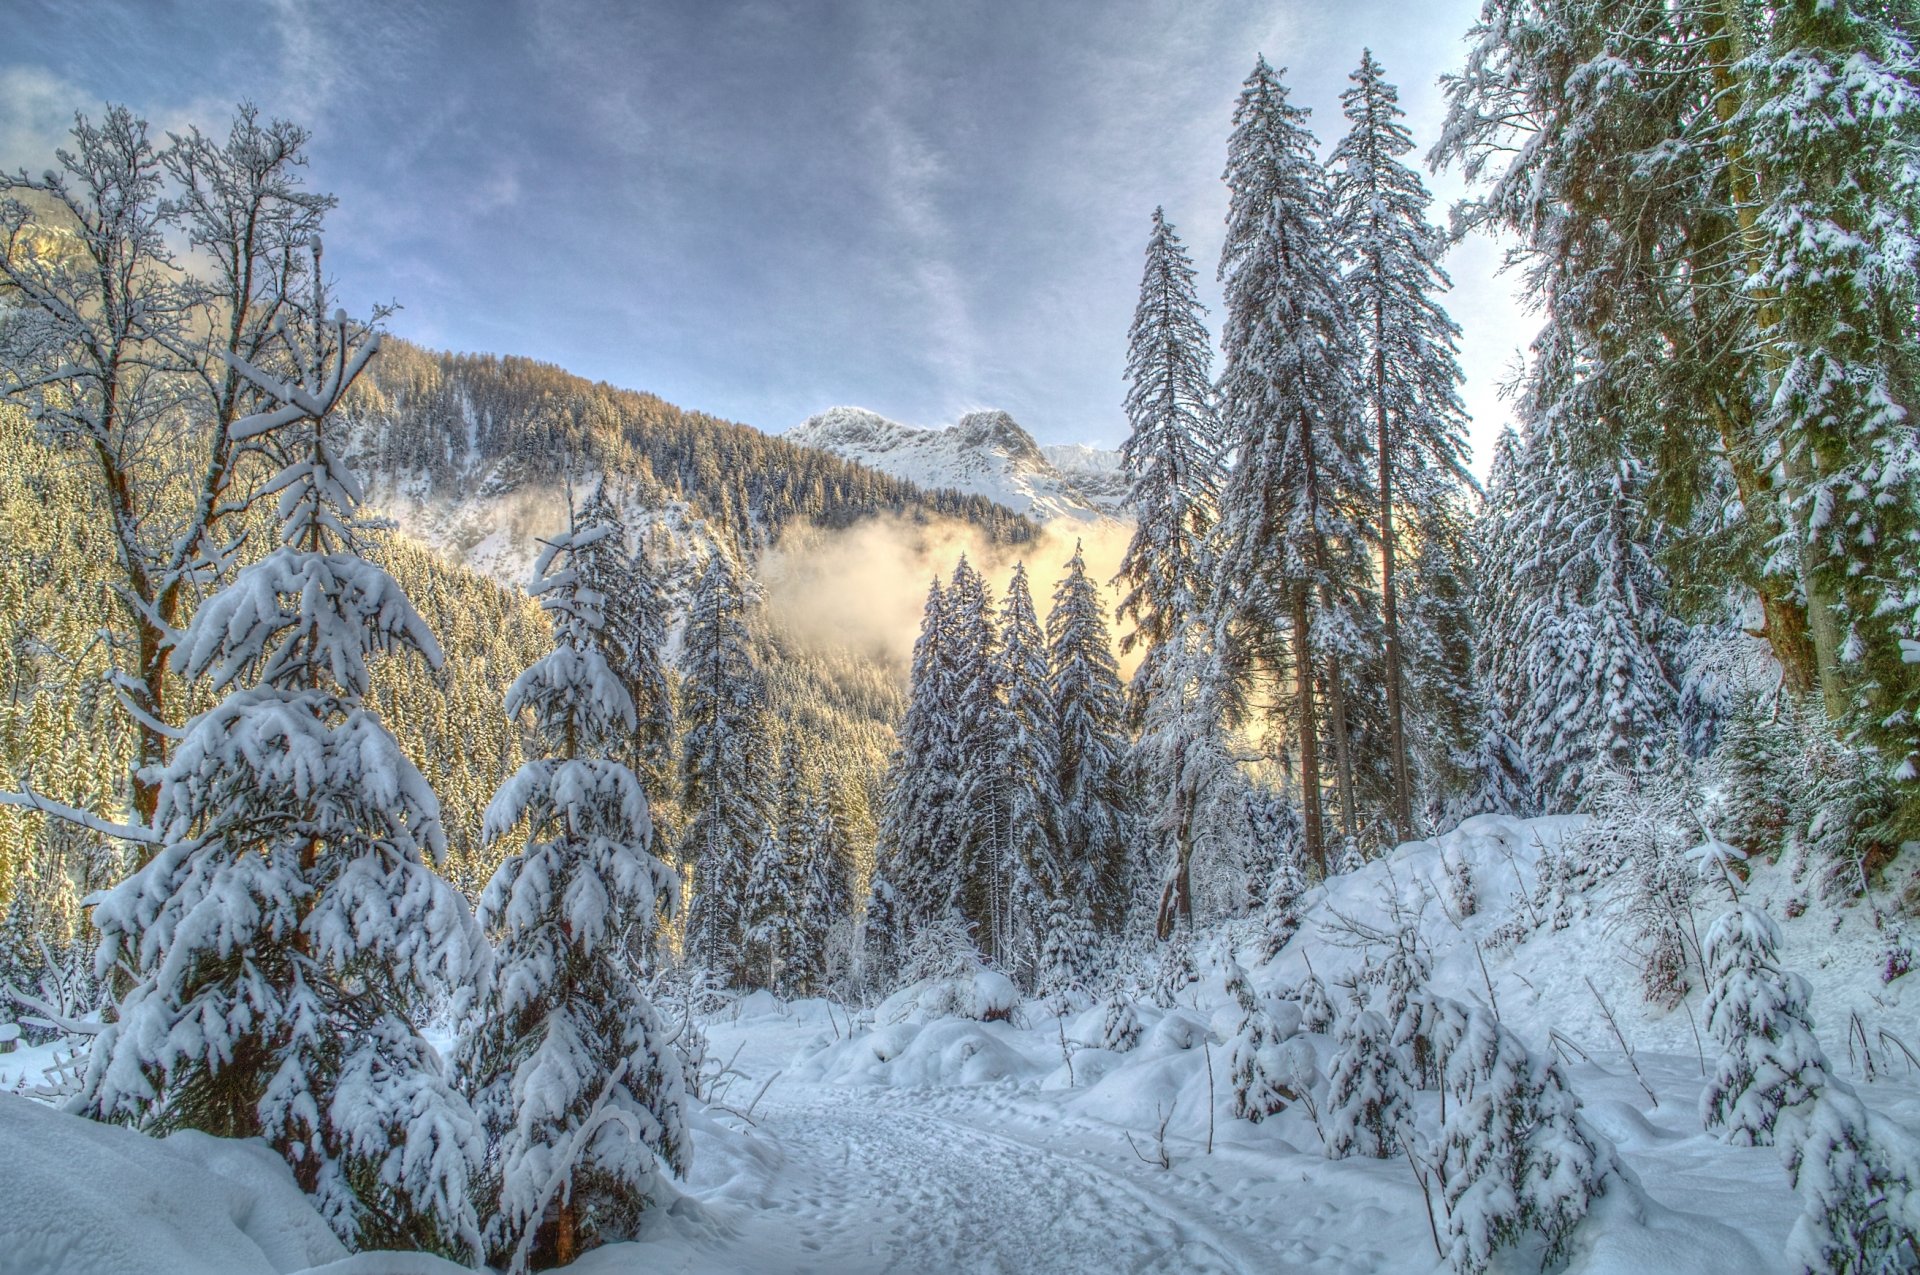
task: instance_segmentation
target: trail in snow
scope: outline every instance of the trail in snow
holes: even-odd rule
[[[1194,1272],[1244,1272],[1268,1266],[1179,1203],[1150,1195],[1128,1182],[1125,1169],[1100,1164],[1084,1145],[1071,1152],[978,1128],[928,1110],[923,1094],[794,1085],[782,1092],[777,1084],[755,1113],[765,1133],[778,1141],[787,1159],[775,1187],[743,1229],[742,1248],[783,1258],[767,1268],[851,1272],[907,1270],[993,1272],[1086,1271],[1110,1275],[1172,1266]]]

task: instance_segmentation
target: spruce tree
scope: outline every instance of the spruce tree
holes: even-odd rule
[[[1332,197],[1346,293],[1358,327],[1362,393],[1372,418],[1378,489],[1377,505],[1386,696],[1393,775],[1392,820],[1401,839],[1412,835],[1413,779],[1405,721],[1408,678],[1399,607],[1401,538],[1416,549],[1432,540],[1447,512],[1446,494],[1472,489],[1466,468],[1465,413],[1457,392],[1462,376],[1455,354],[1459,329],[1433,298],[1451,285],[1438,262],[1446,239],[1426,218],[1431,198],[1417,173],[1400,161],[1413,147],[1394,88],[1368,50],[1341,99],[1350,130],[1332,154]],[[1405,512],[1404,530],[1396,530],[1395,517]]]
[[[691,1149],[684,1121],[680,1063],[630,961],[630,953],[649,951],[652,929],[678,898],[678,879],[654,851],[647,797],[636,774],[621,761],[637,725],[633,699],[613,655],[626,654],[631,618],[616,621],[602,568],[607,550],[621,552],[618,528],[589,502],[585,517],[545,546],[535,567],[533,591],[553,621],[555,648],[520,675],[506,694],[508,716],[529,715],[539,752],[502,785],[486,812],[485,837],[493,844],[524,828],[527,844],[502,862],[483,896],[479,920],[498,937],[495,977],[460,1045],[458,1066],[489,1134],[490,1150],[482,1200],[490,1260],[517,1269],[563,1266],[599,1243],[634,1237],[641,1213],[662,1194],[661,1163],[683,1172]]]
[[[1912,35],[1886,7],[1857,0],[1800,0],[1777,7],[1747,65],[1747,95],[1738,125],[1746,128],[1761,199],[1750,234],[1760,252],[1747,286],[1759,302],[1758,323],[1769,361],[1770,408],[1762,427],[1781,460],[1790,528],[1784,548],[1798,558],[1827,713],[1851,723],[1882,750],[1890,774],[1905,781],[1920,779],[1920,667],[1908,656],[1920,625],[1920,475],[1912,414],[1920,404],[1920,342],[1915,336],[1916,266],[1920,266],[1920,173],[1910,157],[1910,139],[1920,123],[1920,86]]]
[[[1087,577],[1082,547],[1078,544],[1056,589],[1047,623],[1048,686],[1057,734],[1055,748],[1063,862],[1074,879],[1070,887],[1087,900],[1096,923],[1109,932],[1117,930],[1124,919],[1131,876],[1131,812],[1124,771],[1123,693],[1097,588]]]
[[[417,1029],[443,989],[486,976],[485,948],[466,903],[431,870],[445,845],[436,795],[365,701],[374,652],[408,652],[439,668],[441,648],[395,580],[366,559],[359,486],[343,460],[330,414],[379,345],[316,302],[291,337],[302,376],[294,386],[237,358],[233,369],[279,406],[233,423],[237,439],[273,437],[286,463],[266,489],[279,497],[280,545],[203,603],[179,639],[173,666],[225,697],[190,722],[158,777],[154,856],[96,905],[100,975],[124,968],[133,982],[94,1045],[77,1108],[98,1118],[136,1123],[156,1132],[193,1127],[227,1137],[265,1137],[337,1233],[357,1247],[427,1248],[466,1258],[480,1242],[468,1186],[483,1149],[478,1124]]]
[[[580,557],[578,568],[583,586],[601,594],[606,627],[604,643],[608,661],[627,689],[635,707],[635,724],[626,754],[649,787],[668,783],[671,767],[671,747],[674,730],[672,692],[666,661],[668,623],[671,617],[664,582],[646,552],[644,536],[638,549],[630,545],[631,533],[603,479],[593,487],[575,519],[582,531],[605,525],[611,533]]]
[[[1244,970],[1234,963],[1227,972],[1226,987],[1240,1009],[1240,1020],[1228,1047],[1229,1082],[1234,1095],[1234,1117],[1257,1123],[1287,1107],[1297,1096],[1286,1084],[1292,1073],[1280,1050],[1284,1042],[1277,1024],[1257,1000]]]
[[[1828,1081],[1826,1058],[1812,1032],[1805,981],[1778,966],[1779,931],[1770,916],[1748,905],[1724,914],[1709,931],[1705,943],[1708,990],[1704,1009],[1706,1029],[1723,1047],[1720,1059],[1700,1101],[1703,1124],[1733,1145],[1772,1145],[1781,1110],[1808,1102]]]
[[[1121,638],[1121,651],[1147,648],[1133,681],[1136,714],[1154,679],[1156,662],[1180,621],[1199,607],[1207,591],[1206,538],[1214,522],[1223,440],[1213,406],[1210,339],[1203,323],[1190,258],[1161,209],[1155,208],[1139,299],[1129,333],[1125,406],[1130,431],[1121,451],[1135,530],[1118,572],[1127,590],[1118,607],[1117,618],[1134,626]]]
[[[1391,1025],[1376,1012],[1362,1009],[1341,1022],[1338,1037],[1342,1046],[1329,1078],[1328,1108],[1324,1126],[1326,1156],[1339,1159],[1357,1155],[1385,1159],[1397,1154],[1412,1131],[1411,1087],[1391,1038]]]
[[[687,951],[690,959],[746,987],[757,974],[746,964],[746,897],[753,859],[768,826],[767,758],[763,723],[764,693],[746,618],[749,584],[727,545],[716,542],[692,596],[682,650],[681,776],[683,812],[688,822],[682,836],[682,861],[692,869],[692,891],[687,924]]]
[[[942,643],[949,680],[945,713],[950,714],[951,750],[935,761],[950,768],[947,780],[956,796],[942,837],[952,849],[949,878],[944,884],[945,908],[953,908],[987,949],[989,958],[1003,964],[1010,955],[1002,942],[1010,937],[1015,883],[1007,814],[1010,778],[999,765],[1007,746],[1003,735],[1008,724],[1000,698],[1002,666],[990,589],[984,577],[962,554],[953,573],[946,598]]]
[[[1363,634],[1368,565],[1364,532],[1371,492],[1368,452],[1352,382],[1358,348],[1337,265],[1329,192],[1302,109],[1291,105],[1279,78],[1262,58],[1246,82],[1235,110],[1226,173],[1230,204],[1220,270],[1226,309],[1219,402],[1226,435],[1238,458],[1222,492],[1216,570],[1218,609],[1253,658],[1234,660],[1236,669],[1258,662],[1290,669],[1294,680],[1293,721],[1308,857],[1324,870],[1327,856],[1322,804],[1321,730],[1324,723],[1336,748],[1334,771],[1344,796],[1351,797],[1343,659],[1355,656]],[[1318,702],[1322,685],[1330,702],[1323,716]],[[1351,800],[1342,803],[1344,818],[1353,818]]]
[[[919,926],[945,914],[955,853],[947,838],[958,799],[957,772],[952,760],[953,743],[945,591],[937,578],[931,583],[909,671],[909,701],[884,782],[878,834],[878,861],[867,913],[867,939],[870,956],[886,967],[898,962],[908,939]]]
[[[1009,933],[1001,946],[1019,950],[1024,960],[1033,961],[1054,938],[1054,906],[1065,904],[1067,917],[1089,913],[1089,902],[1078,876],[1070,871],[1061,846],[1056,715],[1048,684],[1047,649],[1034,609],[1023,563],[1016,564],[1001,611],[1000,684],[1003,690],[1000,769],[1004,782],[1007,861],[1001,869],[1011,882],[1011,916],[1006,919]]]

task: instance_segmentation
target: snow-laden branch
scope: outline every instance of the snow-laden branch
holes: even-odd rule
[[[0,805],[13,806],[49,815],[107,836],[143,844],[160,844],[161,838],[150,828],[112,822],[83,809],[54,801],[23,786],[16,791],[0,792]]]

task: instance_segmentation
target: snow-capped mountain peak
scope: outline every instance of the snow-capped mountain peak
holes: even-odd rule
[[[788,441],[819,449],[887,472],[928,488],[949,488],[986,497],[1043,522],[1062,518],[1083,521],[1124,518],[1125,486],[1119,471],[1118,454],[1080,445],[1044,448],[1008,413],[999,409],[970,412],[949,428],[927,429],[904,425],[859,407],[834,407],[813,416],[785,435]]]

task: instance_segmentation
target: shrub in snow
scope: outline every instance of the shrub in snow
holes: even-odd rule
[[[1228,965],[1227,988],[1241,1009],[1241,1019],[1228,1048],[1229,1077],[1234,1096],[1234,1116],[1257,1122],[1295,1102],[1298,1094],[1286,1086],[1292,1070],[1280,1052],[1285,1038],[1277,1023],[1257,1001],[1244,970],[1237,965]]]
[[[1091,917],[1085,908],[1066,898],[1057,898],[1049,905],[1040,962],[1038,989],[1060,1013],[1071,1007],[1073,995],[1084,991],[1091,968],[1097,941]]]
[[[1152,1003],[1161,1008],[1170,1008],[1177,1004],[1179,995],[1198,979],[1193,957],[1191,931],[1181,926],[1162,947],[1151,991]]]
[[[1868,1111],[1848,1087],[1836,1081],[1820,1090],[1792,1121],[1786,1163],[1803,1198],[1803,1211],[1788,1240],[1789,1268],[1803,1275],[1885,1275],[1920,1271],[1920,1151],[1912,1135]]]
[[[1299,989],[1298,998],[1302,1013],[1301,1030],[1317,1034],[1325,1034],[1333,1027],[1336,1015],[1334,1007],[1321,980],[1310,971]]]
[[[1117,992],[1106,1003],[1099,1047],[1116,1052],[1125,1052],[1134,1048],[1140,1040],[1142,1027],[1132,1001]]]
[[[1282,843],[1278,853],[1261,915],[1260,951],[1262,962],[1272,960],[1299,929],[1299,899],[1306,889],[1297,836],[1289,836]],[[1294,813],[1292,826],[1298,824],[1298,816]],[[1284,809],[1293,813],[1289,803]]]
[[[280,546],[203,603],[176,646],[175,669],[227,696],[189,723],[158,778],[157,853],[95,908],[101,975],[119,966],[132,980],[113,1022],[98,1036],[76,1109],[158,1132],[193,1127],[224,1136],[262,1136],[281,1153],[337,1233],[351,1244],[471,1254],[478,1230],[467,1187],[483,1145],[471,1109],[450,1087],[417,1026],[440,987],[467,982],[484,969],[484,948],[466,903],[427,866],[445,852],[437,800],[425,780],[363,700],[370,690],[368,658],[374,651],[410,651],[437,669],[441,651],[396,581],[360,556],[359,489],[334,447],[323,419],[377,346],[370,338],[351,356],[346,319],[314,323],[303,365],[319,370],[295,388],[237,361],[234,368],[285,407],[236,423],[236,438],[282,431],[287,464],[267,489],[279,494]]]
[[[1389,1026],[1391,1043],[1411,1063],[1413,1081],[1423,1089],[1438,1082],[1438,1070],[1431,1037],[1432,999],[1426,992],[1432,958],[1420,950],[1416,931],[1408,926],[1400,932],[1382,971],[1382,980],[1386,989],[1385,1015]]]
[[[1743,906],[1724,914],[1710,930],[1705,943],[1709,986],[1705,1007],[1706,1027],[1723,1048],[1715,1073],[1700,1098],[1703,1124],[1736,1146],[1769,1145],[1775,1141],[1775,1126],[1782,1109],[1807,1102],[1827,1080],[1827,1061],[1814,1036],[1808,1014],[1808,989],[1803,979],[1777,966],[1780,932],[1771,918],[1755,907]]]
[[[1342,1022],[1339,1037],[1342,1048],[1330,1073],[1326,1115],[1322,1129],[1327,1157],[1334,1159],[1361,1156],[1384,1159],[1397,1154],[1413,1127],[1410,1086],[1396,1050],[1392,1046],[1389,1024],[1379,1013],[1361,1009]]]
[[[1485,1272],[1497,1251],[1532,1238],[1540,1247],[1543,1267],[1564,1259],[1574,1230],[1615,1169],[1613,1147],[1586,1125],[1556,1063],[1531,1056],[1522,1043],[1483,1011],[1474,1010],[1466,1034],[1449,1058],[1449,1083],[1459,1101],[1443,1127],[1440,1170],[1448,1216],[1446,1230],[1449,1258],[1456,1272]]]
[[[649,950],[656,918],[677,904],[677,880],[656,855],[647,798],[636,775],[615,756],[636,727],[634,702],[607,659],[604,598],[583,583],[595,558],[623,552],[606,524],[575,525],[541,552],[532,589],[554,622],[556,648],[521,674],[505,697],[509,717],[528,715],[548,756],[531,759],[503,784],[487,810],[483,833],[490,845],[524,827],[526,846],[505,858],[482,897],[480,921],[498,937],[496,977],[461,1042],[458,1063],[492,1143],[481,1193],[487,1248],[494,1261],[515,1270],[564,1264],[600,1242],[632,1237],[641,1214],[663,1191],[661,1164],[683,1170],[688,1158],[682,1065],[630,963],[629,953]]]

